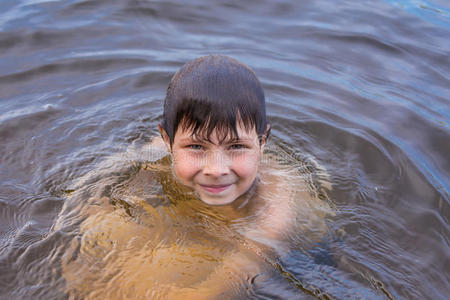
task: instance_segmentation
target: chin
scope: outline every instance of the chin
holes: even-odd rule
[[[226,205],[230,204],[235,201],[237,197],[236,198],[224,199],[217,198],[204,196],[201,196],[199,197],[201,201],[208,205],[215,206]]]

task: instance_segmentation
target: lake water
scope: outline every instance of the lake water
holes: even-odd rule
[[[74,296],[67,292],[68,277],[62,267],[82,234],[83,212],[95,205],[88,196],[96,188],[115,187],[122,176],[133,174],[137,159],[124,151],[147,144],[156,133],[166,89],[172,75],[181,65],[199,56],[214,53],[232,56],[253,68],[265,89],[268,114],[272,127],[271,142],[296,160],[310,166],[307,171],[319,182],[326,177],[330,184],[323,193],[334,205],[335,215],[327,220],[328,232],[324,241],[305,250],[301,234],[293,235],[289,253],[273,260],[265,278],[250,282],[241,297],[256,299],[448,299],[450,295],[450,204],[450,4],[445,0],[307,1],[156,1],[136,0],[110,1],[92,0],[84,1],[6,0],[1,3],[0,21],[0,299],[64,299]],[[114,164],[105,166],[111,157],[121,157],[120,164],[130,168],[125,175]],[[114,183],[104,181],[114,177]]]

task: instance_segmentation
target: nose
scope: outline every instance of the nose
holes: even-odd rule
[[[203,174],[209,176],[217,177],[226,175],[230,173],[230,160],[226,154],[221,151],[209,151],[206,156],[206,160],[203,169]]]

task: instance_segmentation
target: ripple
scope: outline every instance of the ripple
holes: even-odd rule
[[[443,2],[440,6],[439,3],[423,0],[410,0],[396,1],[384,0],[393,5],[401,8],[413,14],[422,18],[427,21],[437,25],[446,27],[450,29],[450,10],[448,6],[447,8]]]
[[[56,73],[63,73],[96,71],[118,67],[142,65],[146,61],[142,59],[127,59],[123,58],[111,59],[104,58],[104,59],[81,60],[58,63],[54,63],[40,66],[26,71],[0,76],[0,84],[5,84],[21,82],[32,80],[38,77],[52,75]]]
[[[449,280],[445,262],[449,259],[450,216],[449,183],[449,120],[448,97],[450,84],[449,7],[443,0],[351,1],[334,4],[326,0],[303,2],[289,0],[249,2],[211,1],[207,5],[201,1],[63,1],[24,0],[4,2],[0,14],[0,103],[0,258],[0,294],[13,298],[67,298],[56,291],[66,289],[60,266],[62,259],[77,259],[80,228],[87,209],[98,209],[98,197],[126,191],[112,189],[141,158],[124,151],[147,143],[157,132],[157,124],[161,120],[163,99],[171,76],[183,63],[200,55],[219,53],[236,57],[252,67],[264,85],[274,142],[317,169],[317,179],[332,184],[325,192],[336,205],[336,214],[329,219],[330,233],[314,250],[328,255],[329,263],[314,261],[315,254],[304,250],[306,238],[293,234],[290,252],[277,262],[286,276],[277,271],[249,279],[248,296],[256,298],[273,297],[296,298],[328,295],[337,298],[445,298]],[[153,209],[142,204],[148,211],[135,206],[128,211],[142,219]],[[133,200],[120,198],[115,207],[118,212]],[[158,198],[156,208],[163,210],[168,200]],[[181,219],[169,211],[160,211],[171,220]],[[142,189],[133,192],[145,195],[155,192]],[[184,245],[186,240],[179,234],[177,244]],[[113,273],[113,283],[123,278]],[[143,260],[152,258],[146,251]]]

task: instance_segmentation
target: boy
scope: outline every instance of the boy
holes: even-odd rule
[[[261,178],[258,173],[258,167],[261,163],[264,147],[270,131],[270,126],[266,118],[265,99],[263,90],[254,72],[248,67],[234,59],[219,55],[211,55],[198,58],[184,65],[173,77],[169,85],[165,99],[163,119],[159,127],[162,139],[167,150],[172,156],[172,168],[174,176],[181,184],[193,190],[200,200],[209,205],[232,205],[240,197],[253,191],[260,195],[276,192],[276,197],[267,197],[266,201],[252,201],[251,205],[266,206],[265,220],[259,224],[259,229],[267,235],[273,236],[286,231],[288,224],[292,219],[288,201],[282,201],[290,192],[284,183],[276,184],[284,178],[265,173],[265,184],[261,184]],[[153,142],[154,147],[162,145],[161,140],[156,138]],[[266,227],[263,231],[261,226]]]
[[[254,72],[243,64],[229,57],[217,55],[211,55],[199,58],[183,66],[174,76],[170,82],[165,100],[163,122],[158,126],[167,151],[172,154],[172,168],[175,178],[183,185],[192,189],[199,199],[208,205],[228,205],[235,207],[242,204],[239,198],[251,193],[251,202],[246,204],[259,211],[260,219],[247,229],[244,235],[258,242],[270,241],[271,247],[279,244],[280,235],[288,231],[296,218],[289,202],[292,192],[283,180],[295,179],[294,176],[272,169],[270,174],[264,171],[258,172],[263,152],[270,130],[270,126],[266,119],[266,114],[264,92]],[[251,266],[243,252],[224,257],[221,268],[233,268],[256,275],[259,271],[258,266]],[[202,292],[213,295],[223,288],[223,274],[216,273],[216,278],[212,276],[191,292],[194,297]],[[297,182],[296,190],[308,190],[303,182]],[[160,140],[153,143],[161,145]]]
[[[63,263],[63,272],[70,290],[77,290],[76,294],[86,297],[100,295],[116,298],[123,296],[177,299],[201,299],[230,298],[239,293],[242,286],[247,285],[267,268],[271,268],[267,252],[275,252],[277,257],[285,252],[284,236],[293,228],[318,233],[326,229],[322,218],[329,210],[325,203],[311,196],[312,190],[294,167],[278,165],[273,156],[263,160],[263,151],[271,128],[266,119],[264,92],[255,74],[246,65],[226,56],[212,55],[199,58],[183,66],[174,76],[169,85],[164,105],[163,119],[159,127],[161,138],[155,138],[150,146],[152,151],[169,153],[172,159],[168,172],[164,173],[165,158],[149,164],[130,181],[121,186],[121,194],[102,201],[81,225],[82,238],[80,254],[74,262],[69,252]],[[164,191],[151,199],[169,198],[172,205],[149,205],[142,190],[159,183]],[[94,278],[81,279],[84,267],[90,275],[94,272],[92,262],[97,256],[104,257]],[[107,278],[108,285],[103,291],[96,282],[100,277]],[[108,203],[119,203],[115,198],[121,198],[123,210],[113,207]]]

